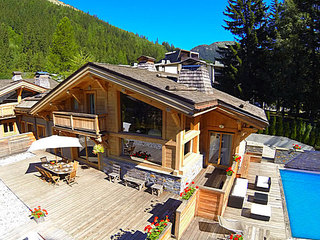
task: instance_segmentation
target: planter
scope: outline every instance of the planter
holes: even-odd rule
[[[171,239],[172,223],[170,222],[168,222],[168,224],[159,236],[158,240],[166,240]]]
[[[40,223],[45,221],[45,217],[44,216],[40,216],[42,217],[36,218],[34,216],[34,220],[37,222],[35,223]]]

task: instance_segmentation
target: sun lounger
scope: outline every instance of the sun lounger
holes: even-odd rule
[[[257,204],[253,203],[251,207],[250,217],[258,220],[269,221],[271,216],[271,206],[269,205],[265,205]]]
[[[248,180],[246,179],[240,178],[236,178],[235,181],[233,188],[229,197],[228,204],[229,207],[232,207],[241,209],[243,206],[244,199],[245,199],[248,186]]]
[[[271,178],[269,177],[264,176],[260,176],[256,175],[255,182],[255,190],[269,192],[270,190],[271,182]]]
[[[218,216],[218,220],[219,224],[221,227],[230,231],[233,233],[239,234],[243,234],[245,230],[245,227],[242,222],[235,220],[230,219],[226,219],[221,216]]]

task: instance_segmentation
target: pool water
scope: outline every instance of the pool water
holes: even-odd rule
[[[316,239],[320,239],[320,174],[316,174],[307,172],[294,171],[290,170],[280,170],[281,177],[284,191],[291,228],[292,236],[298,238]]]

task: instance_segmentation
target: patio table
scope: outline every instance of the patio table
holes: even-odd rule
[[[58,175],[63,175],[70,174],[72,170],[73,166],[71,164],[67,164],[62,162],[54,164],[42,164],[42,167],[45,169]]]

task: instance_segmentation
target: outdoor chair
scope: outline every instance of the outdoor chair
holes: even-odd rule
[[[73,166],[73,170],[77,171],[79,164],[79,162],[78,161],[74,161]]]
[[[250,216],[250,217],[258,220],[269,221],[271,217],[271,206],[269,205],[265,205],[257,204],[253,203],[251,207]]]
[[[43,170],[45,173],[50,183],[57,185],[58,185],[59,181],[60,181],[60,177],[58,176],[54,176],[49,172],[45,170]]]
[[[120,181],[120,173],[121,169],[120,165],[116,164],[113,164],[112,168],[112,172],[110,173],[108,173],[106,172],[108,176],[109,181],[113,182],[118,181],[116,182]]]
[[[229,207],[232,207],[242,209],[248,186],[248,180],[246,179],[240,178],[236,178],[233,188],[229,197],[228,204]]]
[[[75,181],[76,175],[76,171],[74,168],[71,173],[67,176],[66,177],[65,179],[68,185],[70,185],[78,182]]]
[[[36,166],[35,167],[41,175],[40,178],[44,181],[46,181],[47,177],[47,175],[42,171],[44,170]]]
[[[48,163],[48,160],[46,156],[42,157],[40,159],[42,163]]]
[[[242,222],[235,220],[230,219],[226,219],[221,216],[218,216],[218,221],[220,226],[225,229],[229,230],[230,232],[243,235],[245,230],[245,227]]]
[[[264,176],[260,176],[256,175],[255,182],[255,190],[267,192],[271,191],[270,190],[271,182],[271,178],[269,177]]]

